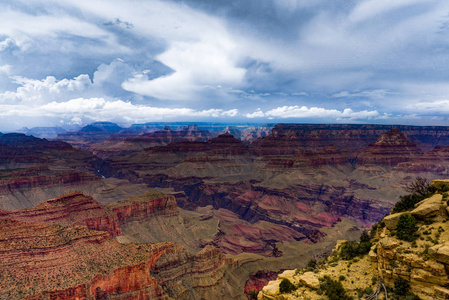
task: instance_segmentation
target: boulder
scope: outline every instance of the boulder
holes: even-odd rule
[[[439,244],[429,248],[429,253],[431,256],[431,257],[440,262],[445,264],[449,264],[449,242],[444,243],[446,244]]]
[[[379,243],[380,243],[381,247],[386,250],[396,248],[399,244],[398,240],[394,238],[390,237],[386,237],[382,239],[381,239]]]
[[[400,217],[405,214],[410,215],[410,212],[401,212],[399,213],[391,214],[391,215],[384,217],[383,221],[388,229],[391,230],[396,230],[398,222]]]
[[[262,294],[269,299],[274,296],[279,294],[279,286],[281,282],[281,280],[277,280],[273,281],[270,281],[262,290]],[[274,299],[276,298],[271,298]]]
[[[431,188],[440,189],[444,186],[445,186],[449,187],[449,179],[436,179],[438,180],[433,180],[430,185]]]
[[[320,283],[315,273],[311,272],[305,272],[305,273],[299,276],[299,282],[312,289],[316,290],[320,288]]]
[[[420,202],[418,205],[411,213],[414,217],[423,218],[433,217],[438,215],[444,211],[444,213],[446,213],[445,209],[446,205],[442,202],[442,195],[438,194],[436,194]]]

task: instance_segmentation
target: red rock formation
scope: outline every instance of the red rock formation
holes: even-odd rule
[[[258,292],[259,291],[266,285],[267,285],[269,281],[276,280],[278,275],[281,272],[267,271],[261,270],[254,274],[250,276],[250,277],[245,284],[244,290],[247,295],[252,291]]]
[[[220,209],[216,211],[211,210],[208,212],[209,216],[219,220],[219,232],[213,238],[211,244],[222,250],[224,253],[237,254],[244,252],[253,253],[261,253],[266,254],[272,252],[274,244],[278,242],[283,243],[288,243],[297,240],[305,240],[305,235],[286,226],[260,221],[253,224],[240,219],[238,215],[230,211],[224,209]]]
[[[297,159],[299,158],[306,159],[310,165],[314,166],[327,165],[339,165],[348,163],[350,160],[350,153],[334,146],[330,145],[325,148],[310,152],[304,152],[296,154],[295,157]]]
[[[310,151],[319,149],[332,144],[339,148],[345,149],[353,152],[361,149],[376,141],[378,137],[386,131],[390,130],[395,127],[406,134],[411,140],[422,148],[427,151],[438,145],[449,145],[449,127],[439,126],[413,126],[371,125],[343,124],[277,124],[269,135],[255,141],[251,145],[251,151],[257,155],[283,155],[294,154],[303,151]]]
[[[424,172],[431,173],[437,176],[445,176],[449,175],[449,146],[436,146],[435,148],[423,155],[406,162],[400,163],[393,169],[397,171],[402,171],[408,173],[419,173]]]
[[[262,161],[266,162],[264,169],[274,171],[282,171],[296,169],[303,169],[307,168],[311,169],[313,167],[327,165],[341,165],[349,163],[351,158],[350,153],[331,145],[317,151],[301,152],[294,155],[281,155],[263,156]]]
[[[160,215],[165,216],[172,216],[177,215],[177,206],[176,199],[171,195],[166,195],[152,190],[141,196],[128,199],[126,199],[122,202],[115,203],[108,205],[108,208],[115,213],[118,219],[121,224],[125,223],[131,220],[143,220],[152,216],[156,216]]]
[[[397,128],[394,128],[389,131],[381,135],[377,141],[362,150],[357,156],[357,163],[363,165],[370,164],[394,166],[401,162],[407,161],[415,157],[419,157],[423,154],[422,150],[417,147],[413,142],[408,139],[404,133],[400,132]]]
[[[65,227],[58,225],[44,225],[27,223],[4,217],[0,222],[0,299],[20,299],[24,298],[29,300],[52,299],[117,299],[164,299],[184,297],[198,299],[209,289],[221,282],[226,268],[225,256],[215,248],[208,246],[194,256],[183,248],[170,243],[131,245],[120,244],[103,231],[92,231],[83,226]],[[58,202],[65,200],[59,198]]]
[[[170,152],[174,153],[199,152],[209,152],[210,155],[239,155],[247,152],[246,148],[242,142],[237,139],[232,135],[227,132],[206,142],[196,141],[187,141],[171,143],[165,146],[150,148],[154,152]]]
[[[64,226],[86,225],[88,229],[106,231],[113,237],[121,235],[117,216],[112,213],[103,207],[91,197],[83,195],[81,192],[74,192],[56,198],[29,209],[12,211],[0,211],[0,218],[6,218],[33,224],[58,224]]]
[[[117,155],[125,155],[144,150],[146,148],[150,147],[163,146],[172,143],[186,141],[194,142],[195,141],[206,141],[214,136],[213,134],[204,130],[200,130],[195,124],[190,126],[186,126],[179,130],[172,130],[167,126],[163,129],[152,132],[148,132],[137,135],[112,135],[107,140],[102,143],[91,144],[83,146],[84,148],[89,150],[96,155],[102,158],[108,158]],[[160,151],[164,151],[163,147]]]
[[[33,168],[29,170],[30,171],[11,174],[12,178],[8,178],[4,180],[0,180],[0,193],[8,193],[12,191],[18,191],[29,190],[33,188],[48,188],[54,186],[70,186],[97,182],[101,179],[97,176],[82,172],[65,173],[50,175],[34,175],[40,172],[33,172],[37,169]]]

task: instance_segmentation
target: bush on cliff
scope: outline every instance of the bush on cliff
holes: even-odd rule
[[[366,232],[362,232],[361,236],[360,237],[360,242],[358,243],[351,241],[344,243],[341,248],[340,257],[345,260],[349,260],[357,256],[367,254],[370,250],[372,243],[371,245],[370,237]]]
[[[296,288],[292,283],[291,283],[289,279],[283,278],[279,286],[279,289],[280,293],[289,293],[297,289]]]
[[[320,289],[324,291],[325,295],[327,296],[329,300],[349,300],[353,299],[353,298],[347,295],[345,290],[343,287],[341,282],[332,279],[328,276],[325,276],[324,281],[320,286]]]
[[[400,216],[397,227],[397,236],[399,239],[411,242],[417,238],[415,234],[418,229],[415,218],[413,216],[404,214]]]
[[[413,208],[414,208],[415,204],[425,199],[426,197],[427,196],[413,194],[409,194],[409,195],[400,196],[400,201],[396,203],[392,210],[392,214],[397,213],[409,210]]]
[[[394,293],[401,296],[406,295],[409,290],[410,286],[410,283],[407,281],[403,279],[399,279],[394,282]]]
[[[400,196],[400,201],[396,203],[396,204],[392,210],[392,213],[396,213],[409,210],[413,208],[415,204],[423,200],[428,197],[435,192],[430,186],[430,182],[426,178],[420,177],[416,177],[412,182],[405,187],[405,190],[410,193],[408,195]]]

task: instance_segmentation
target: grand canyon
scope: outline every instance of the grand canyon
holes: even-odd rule
[[[448,300],[449,290],[449,1],[403,0],[84,0],[0,0],[0,300],[375,300]]]
[[[426,126],[278,124],[274,125],[213,128],[188,124],[174,129],[154,125],[134,126],[140,129],[120,128],[117,124],[101,122],[89,125],[76,132],[68,132],[46,139],[20,133],[5,133],[0,136],[1,178],[0,182],[1,262],[0,299],[247,299],[258,292],[282,271],[304,267],[309,260],[327,255],[334,247],[337,240],[354,240],[389,213],[407,186],[417,177],[433,180],[447,177],[449,173],[449,127]]]

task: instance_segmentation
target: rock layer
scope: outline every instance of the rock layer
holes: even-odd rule
[[[357,156],[357,163],[362,165],[371,164],[379,165],[394,166],[401,162],[408,161],[423,154],[422,150],[417,147],[413,142],[408,139],[404,133],[400,132],[397,128],[394,128],[389,131],[381,135],[378,140],[362,150]]]
[[[23,222],[34,224],[57,224],[68,227],[69,226],[84,225],[93,230],[107,231],[113,237],[121,234],[117,216],[109,210],[103,207],[91,197],[83,195],[81,192],[73,192],[48,201],[30,209],[11,211],[0,211],[0,218],[7,219],[12,219]]]

